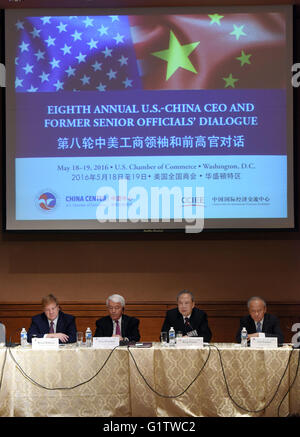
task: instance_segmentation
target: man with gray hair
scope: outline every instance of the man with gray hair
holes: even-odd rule
[[[248,340],[252,337],[257,337],[261,336],[270,337],[277,337],[278,341],[278,345],[284,342],[284,337],[280,327],[279,321],[277,317],[266,312],[267,310],[266,302],[262,298],[258,296],[254,296],[249,299],[247,304],[249,313],[248,315],[240,319],[240,326],[238,331],[236,335],[236,342],[239,343],[241,342],[241,330],[245,327],[247,331],[248,335]]]
[[[96,330],[94,336],[97,337],[119,337],[121,341],[129,342],[134,341],[136,342],[140,340],[139,325],[139,321],[137,318],[128,316],[124,314],[125,303],[125,299],[121,295],[117,294],[113,294],[107,298],[106,303],[109,315],[101,318],[96,321]]]

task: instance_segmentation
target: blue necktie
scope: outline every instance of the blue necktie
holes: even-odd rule
[[[262,330],[261,322],[258,322],[257,325],[257,331],[258,333],[263,331]]]

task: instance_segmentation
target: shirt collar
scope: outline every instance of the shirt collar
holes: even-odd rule
[[[56,326],[57,325],[58,317],[58,316],[52,321],[51,320],[47,319],[50,327],[51,322],[54,322],[52,323]]]
[[[264,319],[264,318],[259,321],[260,322],[255,322],[255,326],[257,327],[257,324],[260,323],[262,328],[264,320]]]
[[[121,325],[122,317],[122,316],[118,319],[117,320],[119,321],[119,325]],[[113,323],[116,323],[116,320],[113,320]]]

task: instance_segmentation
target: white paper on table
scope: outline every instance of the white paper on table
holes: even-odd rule
[[[120,345],[120,341],[119,337],[93,337],[93,348],[98,349],[112,349]]]
[[[278,346],[278,341],[277,337],[251,337],[250,340],[250,347],[259,348],[277,348]]]
[[[32,340],[32,349],[35,350],[59,350],[59,339],[57,338],[39,338],[33,337]]]
[[[203,337],[179,337],[177,338],[176,339],[176,346],[181,347],[188,347],[203,348],[204,346],[203,341]]]

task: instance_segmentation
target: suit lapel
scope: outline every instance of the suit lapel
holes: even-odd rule
[[[61,311],[59,311],[57,323],[56,330],[57,333],[62,332],[63,332],[63,320]]]
[[[107,331],[109,336],[112,336],[113,334],[113,322],[110,316],[108,316],[107,321]]]
[[[195,308],[193,308],[192,311],[190,319],[190,323],[193,329],[195,329],[195,325],[196,325],[195,321],[196,315]]]
[[[43,312],[42,317],[43,327],[42,331],[46,333],[49,333],[50,327],[49,322],[47,317]]]
[[[121,336],[123,337],[127,336],[125,334],[127,330],[126,328],[127,328],[128,319],[127,318],[123,313],[122,315],[121,332]]]
[[[268,322],[269,322],[267,314],[265,312],[264,317],[264,319],[262,327],[262,331],[264,332],[268,332]]]
[[[184,319],[182,315],[178,310],[177,308],[177,326],[181,327],[178,330],[182,332],[186,331],[185,330],[185,328]]]
[[[256,326],[254,321],[250,315],[249,318],[249,326],[250,324],[249,329],[250,327],[249,332],[250,333],[256,333]]]

